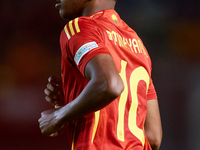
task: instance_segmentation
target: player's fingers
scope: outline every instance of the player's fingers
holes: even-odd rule
[[[63,91],[59,91],[56,93],[51,91],[47,88],[45,89],[44,90],[44,94],[46,95],[45,100],[50,103],[54,106],[57,104],[59,105],[57,106],[63,106],[64,104],[64,96],[62,92]]]
[[[54,137],[58,136],[58,132],[54,132],[56,133],[52,133],[51,135],[48,136],[50,137]]]
[[[47,96],[46,95],[45,100],[54,106],[57,105],[58,101],[55,100]]]
[[[47,89],[44,90],[45,96],[46,94],[45,100],[54,106],[57,104],[58,104],[58,96],[53,93]]]
[[[51,83],[48,83],[47,86],[47,90],[48,88],[51,92],[56,93],[61,90],[59,87]]]
[[[62,128],[58,131],[58,135],[60,135],[64,132]]]
[[[56,132],[51,134],[50,137],[55,137],[60,135],[64,132],[63,129],[64,125]]]
[[[48,78],[48,82],[56,84],[58,86],[62,85],[62,80],[59,78],[55,76],[51,76]]]
[[[59,96],[58,95],[58,94],[51,91],[47,88],[44,90],[44,94],[52,99],[57,100]]]

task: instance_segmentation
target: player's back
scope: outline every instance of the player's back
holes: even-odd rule
[[[142,149],[144,145],[149,148],[149,144],[145,143],[146,142],[144,131],[143,129],[146,115],[147,105],[148,89],[151,81],[151,61],[147,51],[142,42],[134,30],[129,27],[124,21],[120,19],[119,15],[113,10],[107,10],[96,13],[96,15],[92,16],[94,21],[97,25],[102,36],[103,41],[112,56],[119,73],[124,83],[125,88],[121,96],[103,110],[100,111],[106,111],[106,115],[103,117],[107,122],[107,132],[110,132],[110,135],[106,137],[111,139],[120,145],[118,148],[125,149],[137,150]],[[117,149],[117,148],[113,146],[113,149]]]
[[[151,61],[147,52],[141,40],[135,32],[128,25],[123,22],[114,10],[106,10],[95,13],[89,17],[81,17],[72,21],[66,25],[65,34],[63,30],[63,38],[68,40],[64,46],[63,51],[66,55],[65,61],[72,66],[75,65],[71,62],[74,61],[78,69],[73,70],[75,76],[71,75],[70,81],[67,75],[64,75],[64,81],[70,82],[71,82],[76,89],[67,88],[70,90],[65,92],[69,102],[79,95],[87,82],[80,73],[84,74],[84,68],[87,62],[95,55],[101,53],[107,53],[111,55],[114,61],[118,71],[124,83],[124,90],[120,97],[119,97],[106,107],[94,113],[90,114],[72,122],[70,129],[72,131],[71,136],[74,135],[72,141],[72,148],[79,150],[105,150],[109,149],[120,150],[124,149],[129,150],[135,150],[150,149],[149,145],[144,132],[144,125],[147,108],[147,100],[156,97],[156,93],[151,81]],[[69,49],[69,52],[65,50],[65,46]],[[70,67],[64,66],[65,70]],[[75,79],[79,76],[81,80]],[[67,93],[74,93],[73,96]]]

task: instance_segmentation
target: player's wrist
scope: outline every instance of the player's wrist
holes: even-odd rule
[[[56,119],[55,117],[55,127],[58,129],[60,129],[64,124],[62,120],[63,120],[62,117],[63,116],[62,113],[62,106],[56,105],[55,104],[55,108],[58,110],[56,110],[54,116],[55,114]]]
[[[55,105],[55,109],[57,106],[57,110],[55,116],[56,114],[56,126],[58,127],[62,127],[65,123],[69,122],[67,120],[67,113],[66,109],[67,111],[66,107],[65,109],[66,105],[65,106]]]

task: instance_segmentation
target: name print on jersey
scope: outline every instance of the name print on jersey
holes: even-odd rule
[[[109,40],[113,41],[115,45],[120,45],[118,46],[123,47],[130,50],[135,53],[143,53],[148,59],[148,54],[147,54],[143,45],[141,41],[140,40],[139,38],[138,40],[134,38],[132,40],[131,38],[127,39],[128,38],[123,37],[114,31],[109,31],[107,30],[106,32],[109,38]]]

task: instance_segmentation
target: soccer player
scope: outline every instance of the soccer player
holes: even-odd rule
[[[62,71],[62,83],[58,78],[54,77],[49,78],[49,82],[45,91],[47,101],[53,104],[56,108],[42,112],[39,120],[41,131],[44,135],[53,136],[57,135],[64,125],[67,126],[70,145],[72,150],[158,150],[160,146],[162,137],[162,129],[156,92],[151,77],[151,61],[148,53],[143,43],[134,30],[129,27],[120,17],[114,9],[116,2],[115,0],[57,0],[56,8],[59,9],[60,16],[68,21],[61,33],[60,42],[62,57],[61,65]],[[62,104],[63,100],[65,104]]]

